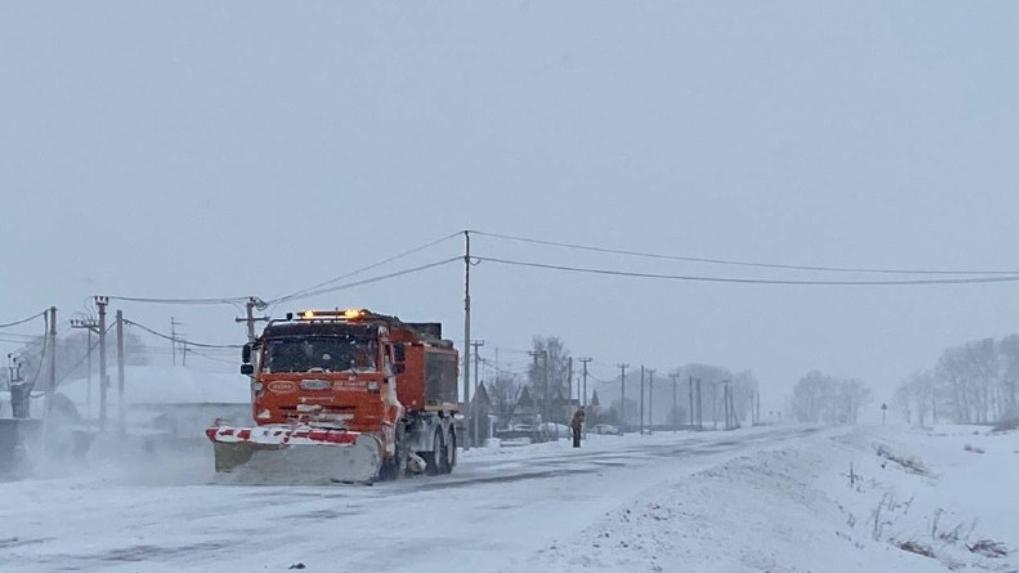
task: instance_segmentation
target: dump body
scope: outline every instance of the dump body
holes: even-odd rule
[[[433,323],[418,325],[403,323],[398,318],[357,310],[338,311],[307,311],[280,321],[271,321],[257,340],[245,348],[242,372],[252,377],[252,414],[256,427],[215,426],[206,431],[216,447],[216,470],[227,472],[245,466],[265,466],[273,473],[299,471],[321,458],[328,478],[346,482],[395,477],[406,471],[447,472],[454,466],[457,439],[452,421],[459,408],[457,400],[457,353],[451,342],[441,339],[441,327]]]

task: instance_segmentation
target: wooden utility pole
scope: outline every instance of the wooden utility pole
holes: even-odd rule
[[[588,378],[588,363],[592,361],[592,357],[578,358],[582,365],[582,380],[581,391],[582,389],[581,405],[585,407],[587,406],[588,396],[587,382]]]
[[[713,429],[717,431],[717,388],[718,382],[713,382],[711,386],[712,392],[712,413]]]
[[[90,418],[92,414],[92,373],[93,369],[92,358],[92,344],[91,340],[93,331],[90,327],[87,331],[87,377],[86,400],[86,418]],[[74,323],[72,321],[72,327],[74,327]]]
[[[696,402],[698,425],[698,429],[703,431],[703,406],[702,383],[702,378],[696,378]]]
[[[469,432],[471,435],[468,440],[473,444],[478,444],[479,428],[479,422],[476,409],[472,403],[467,404],[468,423],[470,428]],[[474,385],[480,385],[479,368],[480,360],[479,349],[486,343],[482,340],[474,340],[471,344],[473,348],[474,360]],[[474,391],[475,399],[477,398],[478,392]]]
[[[177,334],[176,327],[182,324],[174,319],[176,318],[171,315],[171,336],[172,358],[172,364],[176,367],[177,351]]]
[[[568,382],[568,387],[567,402],[571,401],[573,397],[573,357],[569,356],[567,362],[567,366],[568,372],[567,376]],[[579,404],[579,398],[578,401]]]
[[[729,401],[730,396],[729,391],[730,390],[728,382],[726,382],[723,387],[724,416],[724,429],[728,430],[731,429],[731,423],[730,414]]]
[[[695,414],[694,407],[694,380],[692,376],[688,376],[689,402],[689,411],[688,416],[689,424],[692,430],[694,427]]]
[[[640,408],[639,415],[640,413],[639,427],[640,435],[644,436],[644,426],[645,404],[645,385],[646,369],[642,364],[641,368],[640,389]]]
[[[755,418],[756,420],[755,424],[761,424],[761,415],[760,406],[761,408],[760,399],[760,395],[759,391],[755,391],[756,408],[755,409]]]
[[[106,358],[106,308],[108,304],[108,297],[104,296],[95,296],[94,300],[98,310],[99,360],[99,376],[100,396],[99,419],[100,430],[106,430],[107,408],[107,398],[108,382]]]
[[[649,377],[648,407],[648,434],[653,433],[653,394],[655,369],[648,369]]]
[[[86,329],[87,335],[87,369],[86,408],[86,417],[90,418],[92,414],[92,349],[93,347],[91,339],[93,333],[98,334],[99,330],[98,323],[95,319],[89,318],[79,319],[73,317],[70,321],[71,328],[81,328]]]
[[[48,326],[49,348],[49,376],[48,391],[46,392],[45,407],[47,417],[51,412],[52,408],[52,396],[56,389],[56,357],[57,335],[56,321],[57,317],[57,309],[54,305],[49,308]]]
[[[465,408],[469,408],[471,391],[470,382],[470,357],[471,339],[470,330],[471,324],[470,271],[471,264],[470,251],[470,233],[468,229],[463,231],[465,241],[464,262],[465,267],[464,296],[464,343],[463,350],[464,354],[463,361],[463,391]],[[470,441],[469,436],[464,442],[463,449],[466,451],[470,449]]]
[[[630,366],[628,364],[621,363],[617,365],[621,371],[620,380],[621,386],[620,409],[620,434],[625,433],[626,418],[625,417],[625,395],[626,373],[626,369]]]
[[[674,433],[678,431],[678,393],[677,386],[678,373],[670,373],[670,377],[672,381],[673,397],[672,415],[673,419],[673,429]]]
[[[256,297],[249,297],[245,304],[246,314],[245,318],[235,318],[235,322],[239,323],[243,322],[246,323],[248,342],[252,343],[256,340],[255,325],[256,322],[268,322],[269,316],[257,317],[254,316],[254,309],[263,310],[268,307],[265,302]]]
[[[126,431],[125,418],[125,399],[124,392],[125,388],[124,367],[125,365],[124,346],[123,315],[121,310],[116,310],[117,357],[118,404],[118,430],[121,435],[124,435]]]

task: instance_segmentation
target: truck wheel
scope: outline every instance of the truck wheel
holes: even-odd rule
[[[446,454],[445,444],[441,428],[437,428],[435,432],[432,451],[423,453],[422,457],[426,460],[426,473],[429,475],[436,475],[443,473],[442,468]]]
[[[389,481],[398,479],[404,473],[406,466],[408,454],[406,444],[404,427],[401,422],[397,427],[395,439],[395,451],[393,456],[384,460],[378,476],[379,481]]]
[[[451,473],[457,462],[457,439],[455,430],[450,426],[449,439],[443,459],[442,473]]]
[[[396,457],[391,457],[384,460],[378,475],[377,481],[389,481],[397,479],[399,472],[399,465]]]

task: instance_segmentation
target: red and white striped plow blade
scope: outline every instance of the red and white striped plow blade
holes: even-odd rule
[[[280,481],[309,482],[339,481],[344,482],[369,482],[377,476],[382,466],[383,453],[381,440],[375,434],[301,426],[269,426],[252,428],[220,426],[206,429],[206,434],[215,445],[216,471],[237,474],[243,481],[276,483]]]

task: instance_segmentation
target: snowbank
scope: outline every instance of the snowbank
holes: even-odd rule
[[[854,430],[847,435],[743,457],[711,469],[652,488],[573,537],[550,544],[534,559],[535,570],[552,571],[900,571],[921,572],[970,567],[992,570],[1013,570],[1019,563],[1014,552],[1019,546],[1019,498],[1015,496],[1014,477],[1019,471],[1019,433],[998,436],[964,427],[951,433],[914,430]]]

